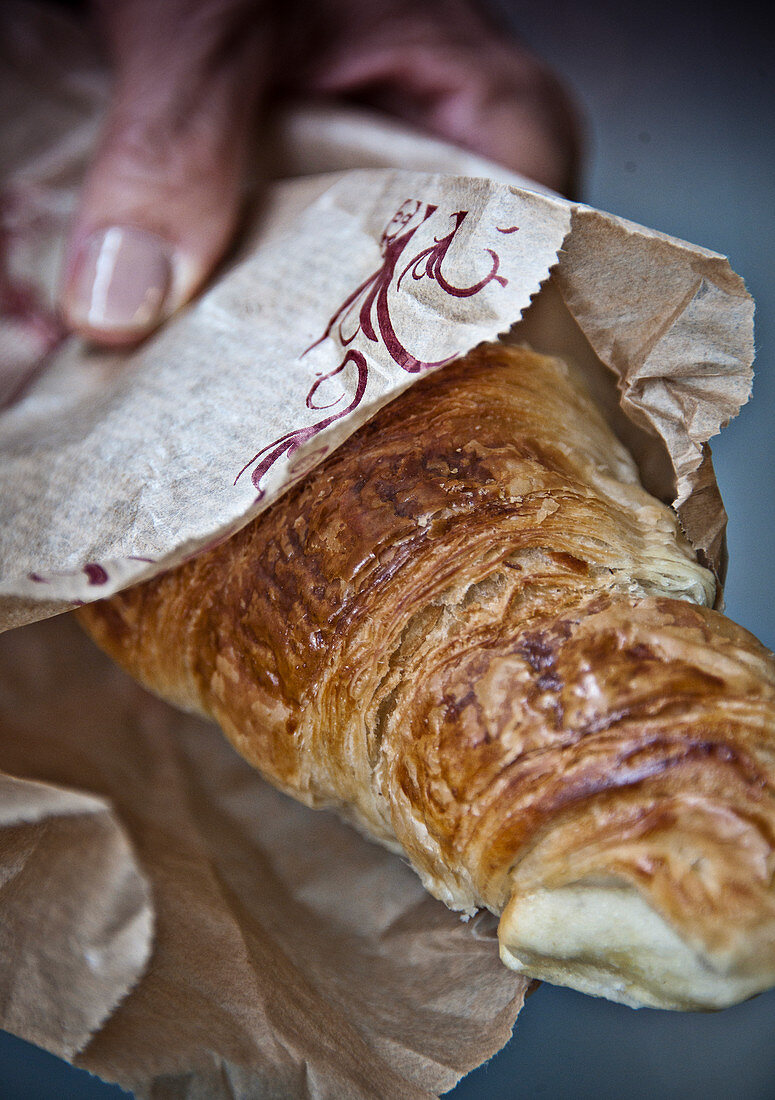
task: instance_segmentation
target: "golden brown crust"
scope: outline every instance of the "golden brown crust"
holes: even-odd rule
[[[520,349],[490,344],[411,387],[259,518],[232,539],[164,576],[82,611],[81,618],[101,645],[145,684],[175,703],[212,715],[242,753],[273,782],[312,805],[334,805],[373,837],[406,853],[431,891],[458,909],[487,906],[499,912],[506,961],[556,979],[626,1000],[686,1007],[749,995],[751,967],[758,966],[761,988],[775,979],[775,801],[775,675],[772,658],[750,635],[702,605],[713,603],[713,585],[680,536],[673,513],[640,489],[634,467],[564,364]],[[730,990],[705,992],[703,972],[685,989],[632,947],[630,957],[590,962],[588,942],[558,968],[528,936],[527,898],[582,905],[570,888],[615,882],[639,930],[648,924],[636,908],[642,901],[693,959],[675,965],[746,977]]]

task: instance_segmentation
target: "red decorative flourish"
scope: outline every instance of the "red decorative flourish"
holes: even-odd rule
[[[86,563],[83,567],[83,571],[87,577],[89,585],[102,585],[108,582],[108,574],[104,567],[97,563]]]
[[[496,230],[501,233],[506,235],[514,233],[519,230],[519,226],[513,226],[505,228],[497,227],[496,226]]]
[[[86,575],[87,581],[90,586],[99,586],[108,582],[109,576],[104,567],[98,563],[85,563],[78,571],[64,573],[60,572],[53,575],[58,578],[72,576],[77,572],[81,572]],[[51,583],[51,578],[48,578],[36,572],[27,573],[28,579],[36,583],[45,584]],[[138,560],[152,560],[150,559],[135,559]]]
[[[436,206],[427,203],[419,221],[410,224],[421,211],[423,204],[416,200],[405,202],[393,217],[383,233],[380,242],[383,261],[379,268],[370,276],[348,297],[331,318],[322,336],[305,350],[304,356],[330,336],[335,327],[340,343],[346,348],[360,332],[371,342],[378,342],[381,336],[392,358],[406,370],[416,371],[432,364],[423,364],[408,353],[396,336],[389,313],[388,294],[400,258],[417,231],[436,211]],[[344,329],[345,322],[354,311],[359,301],[358,324],[350,334],[346,335]],[[376,329],[372,314],[376,313]]]
[[[500,263],[498,255],[492,249],[486,249],[493,261],[490,272],[483,278],[474,284],[462,288],[454,286],[447,281],[441,270],[441,266],[456,234],[466,217],[468,211],[459,211],[452,215],[455,227],[443,238],[434,237],[434,244],[421,252],[403,269],[395,289],[399,290],[404,276],[411,270],[413,279],[419,280],[426,276],[437,283],[448,294],[454,297],[470,297],[480,292],[490,281],[494,280],[504,287],[509,280],[497,274]]]
[[[331,415],[315,424],[289,432],[262,449],[242,468],[235,479],[235,483],[254,463],[258,463],[251,476],[251,480],[258,492],[257,500],[261,500],[266,493],[261,483],[267,472],[282,455],[291,456],[300,446],[316,436],[320,432],[355,409],[360,404],[365,391],[368,375],[368,368],[365,358],[361,352],[352,349],[347,352],[342,361],[333,371],[316,380],[307,398],[307,408],[325,408],[330,406],[316,406],[311,403],[315,391],[321,383],[339,373],[351,362],[356,366],[358,374],[355,394],[349,405],[340,411]]]
[[[380,238],[381,265],[349,295],[330,319],[322,335],[302,353],[307,354],[334,333],[344,349],[361,334],[373,344],[381,341],[393,361],[407,373],[417,373],[441,366],[455,355],[436,361],[422,361],[406,349],[396,333],[390,314],[389,291],[394,281],[399,263],[410,242],[420,228],[437,211],[437,206],[417,200],[406,200],[388,223]],[[238,473],[234,483],[256,462],[251,478],[261,500],[265,493],[262,482],[268,471],[282,455],[290,456],[302,445],[358,407],[364,395],[368,378],[368,366],[363,353],[349,349],[339,365],[328,374],[318,377],[310,389],[306,399],[307,409],[331,409],[344,399],[344,394],[328,404],[315,404],[315,396],[321,384],[342,372],[350,362],[356,366],[358,374],[355,394],[347,406],[312,425],[289,432],[258,452]],[[473,297],[492,281],[506,287],[508,280],[498,273],[500,261],[493,249],[486,249],[492,260],[490,271],[482,278],[469,286],[459,287],[449,282],[442,270],[449,249],[468,214],[464,209],[451,215],[453,226],[444,237],[434,237],[434,243],[417,254],[403,267],[394,286],[399,291],[402,281],[409,272],[415,281],[425,278],[435,281],[445,293],[458,298]],[[345,331],[349,320],[357,314],[357,321],[351,331]],[[500,232],[515,232],[517,227]]]

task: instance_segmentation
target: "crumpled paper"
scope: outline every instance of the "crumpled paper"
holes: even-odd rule
[[[551,194],[483,160],[359,113],[300,108],[278,119],[275,163],[286,176],[265,193],[235,254],[206,293],[139,349],[128,354],[98,352],[65,335],[52,308],[66,228],[106,101],[108,83],[89,38],[64,17],[31,5],[8,4],[0,17],[0,312],[0,630],[29,623],[152,576],[244,525],[406,385],[479,342],[502,335],[575,358],[614,429],[635,454],[646,487],[674,505],[701,558],[723,576],[725,519],[706,442],[746,401],[751,381],[753,303],[723,257]],[[429,1096],[444,1090],[506,1042],[526,985],[499,965],[493,919],[482,914],[467,926],[428,897],[407,867],[329,817],[297,806],[263,784],[210,727],[152,700],[97,654],[66,617],[0,638],[0,766],[10,775],[0,790],[1,988],[8,991],[2,1025],[146,1096]]]
[[[109,594],[178,563],[242,526],[419,375],[514,327],[534,299],[551,298],[553,317],[567,313],[583,335],[581,361],[596,377],[600,401],[617,419],[616,427],[642,464],[646,486],[675,504],[691,540],[717,572],[722,572],[724,516],[719,497],[713,496],[707,440],[736,413],[751,388],[753,302],[723,257],[555,196],[469,173],[488,167],[473,157],[465,177],[395,168],[353,169],[354,148],[373,164],[372,144],[353,135],[374,128],[363,119],[296,112],[280,125],[280,159],[299,174],[271,186],[229,266],[199,299],[132,354],[98,352],[73,339],[50,335],[48,354],[23,368],[19,350],[0,425],[0,629]],[[55,136],[39,101],[39,69],[31,83],[29,42],[20,65],[11,39],[9,75],[16,128],[30,98],[27,144],[17,140],[2,191],[6,278],[38,306],[15,318],[27,335],[50,314],[53,273],[102,104],[96,74],[78,81],[62,65],[50,93],[60,106],[66,101],[77,122],[59,118]],[[403,147],[400,129],[388,127],[381,144],[399,164],[419,157],[416,138]],[[306,174],[304,138],[310,138],[310,165],[333,167],[338,149],[348,171]],[[451,158],[459,172],[467,156],[457,151]],[[702,482],[702,507],[691,497]]]
[[[483,913],[467,925],[426,894],[416,876],[402,861],[365,840],[331,814],[309,811],[268,786],[230,747],[215,726],[178,712],[145,693],[96,649],[68,615],[0,637],[0,768],[10,777],[0,777],[0,1017],[1,1026],[135,1092],[140,1097],[427,1097],[445,1090],[507,1041],[528,984],[499,964],[495,918]]]

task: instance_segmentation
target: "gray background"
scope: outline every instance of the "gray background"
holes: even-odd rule
[[[752,400],[713,444],[714,462],[729,518],[730,564],[726,588],[727,614],[775,648],[773,519],[775,447],[775,283],[771,253],[775,220],[775,80],[773,76],[771,21],[751,4],[568,2],[537,4],[491,0],[523,38],[567,79],[586,112],[589,145],[580,198],[593,205],[726,254],[756,300],[756,376]],[[529,1001],[509,1044],[489,1065],[468,1076],[451,1095],[458,1100],[547,1097],[556,1100],[680,1098],[684,1100],[770,1100],[775,1097],[775,992],[719,1014],[695,1015],[630,1009],[544,985]]]
[[[775,94],[769,23],[754,5],[591,2],[518,3],[514,0],[488,0],[534,49],[548,60],[574,90],[586,116],[588,147],[580,198],[596,206],[726,254],[757,300],[757,372],[753,401],[713,444],[716,469],[730,519],[727,613],[775,648],[771,530],[774,496],[771,474],[775,450],[775,305],[770,253],[775,212],[775,142],[772,130]],[[542,1097],[554,1100],[677,1098],[684,1100],[775,1100],[775,992],[719,1014],[691,1015],[629,1009],[545,985],[529,1001],[510,1043],[490,1064],[468,1076],[451,1095],[459,1100]],[[8,1036],[0,1036],[0,1097],[5,1099],[119,1097],[121,1093]]]

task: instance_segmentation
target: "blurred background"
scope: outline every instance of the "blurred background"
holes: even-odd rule
[[[730,562],[726,592],[727,614],[775,648],[775,559],[771,533],[775,508],[775,290],[771,276],[772,227],[775,222],[775,84],[768,21],[757,5],[646,1],[638,6],[607,0],[582,4],[568,0],[545,3],[487,0],[493,11],[560,73],[576,96],[586,123],[587,150],[578,199],[727,255],[757,301],[757,357],[753,400],[713,443],[716,472],[730,519],[728,534]],[[544,1097],[554,1100],[678,1098],[685,1100],[773,1100],[775,1096],[775,992],[718,1014],[694,1015],[630,1009],[544,985],[530,998],[509,1044],[486,1066],[469,1075],[450,1095],[459,1100]],[[0,1034],[0,1096],[5,1100],[114,1098],[127,1095],[10,1036]]]
[[[730,561],[726,589],[726,614],[755,633],[770,648],[775,647],[775,488],[775,285],[771,253],[775,215],[775,81],[767,24],[757,4],[655,2],[628,4],[597,0],[584,4],[559,0],[547,5],[496,0],[501,15],[571,86],[586,116],[588,147],[579,198],[590,204],[727,255],[757,303],[754,398],[712,444],[716,473],[729,517],[728,538]],[[629,1009],[544,984],[528,1001],[507,1047],[448,1094],[460,1100],[542,1097],[558,1100],[625,1098],[629,1100],[772,1100],[775,1096],[775,992],[720,1013],[698,1015]]]

